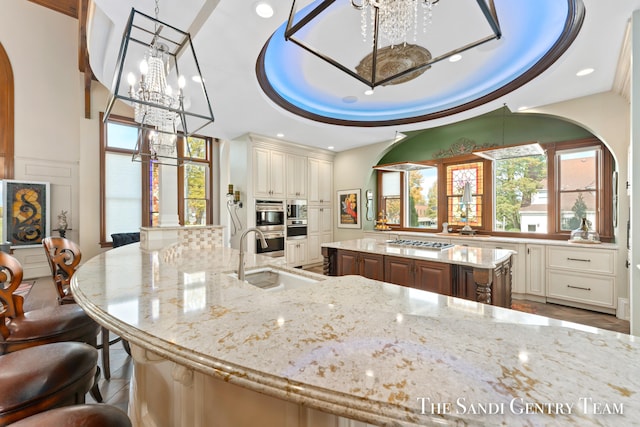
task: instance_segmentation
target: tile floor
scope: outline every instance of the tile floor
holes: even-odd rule
[[[550,317],[623,333],[629,333],[629,322],[619,319],[612,315],[604,314],[552,304],[537,303],[531,301],[517,300],[513,302],[515,307],[524,311]],[[133,370],[130,356],[124,351],[121,341],[111,346],[110,350],[111,380],[101,379],[99,384],[104,402],[118,407],[126,411],[129,398],[129,380]],[[50,278],[41,278],[36,281],[25,302],[25,308],[33,308],[56,303],[54,286]],[[86,398],[88,403],[95,402],[88,393]],[[318,272],[317,268],[309,269]],[[117,336],[111,335],[112,340]],[[103,367],[100,359],[99,366]]]

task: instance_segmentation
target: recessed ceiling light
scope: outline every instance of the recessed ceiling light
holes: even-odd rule
[[[452,62],[457,62],[461,60],[462,58],[463,57],[459,54],[456,54],[449,57],[449,61]]]
[[[332,146],[329,146],[327,148],[330,150],[332,150],[336,147]]]
[[[369,95],[373,95],[374,91],[373,89],[367,89],[364,93],[364,95],[371,96]]]
[[[588,75],[594,72],[594,69],[592,68],[586,68],[577,72],[576,75],[580,77]]]
[[[284,136],[284,134],[282,133],[277,133],[277,137],[279,138],[283,138]]]
[[[257,15],[263,18],[269,18],[273,16],[274,12],[273,7],[269,4],[265,2],[258,2],[255,6],[255,11]]]

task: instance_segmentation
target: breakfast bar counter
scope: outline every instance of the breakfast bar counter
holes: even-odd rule
[[[84,263],[73,277],[72,288],[78,303],[97,321],[130,342],[134,362],[129,413],[135,426],[276,426],[281,427],[479,425],[539,426],[640,425],[640,345],[634,337],[355,276],[327,277],[279,266],[276,259],[247,254],[246,271],[260,266],[318,281],[303,287],[269,291],[232,277],[238,265],[238,251],[226,247],[192,249],[178,244],[156,250],[146,250],[135,244],[110,250]]]

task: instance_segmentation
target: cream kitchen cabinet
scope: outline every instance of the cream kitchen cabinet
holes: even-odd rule
[[[285,188],[286,154],[283,152],[256,147],[253,150],[253,176],[254,196],[257,198],[273,198],[284,199],[286,195]]]
[[[287,198],[292,199],[307,199],[307,186],[308,180],[307,167],[308,159],[307,157],[293,154],[287,154],[286,159],[286,186]]]
[[[308,158],[308,205],[317,204],[331,205],[333,189],[333,163],[325,160],[313,158]]]
[[[544,301],[546,296],[546,265],[545,261],[546,257],[546,245],[526,244],[526,264],[525,269],[526,273],[525,290],[527,295],[542,297],[542,301]]]
[[[615,279],[616,251],[612,250],[574,246],[547,246],[547,268],[546,272],[547,286],[547,300],[553,302],[610,313],[615,313],[617,300],[616,296]]]
[[[307,264],[307,239],[295,239],[293,240],[287,240],[285,247],[285,256],[287,265],[291,267],[298,267]]]
[[[333,208],[325,206],[309,205],[307,209],[308,219],[307,229],[308,237],[308,264],[320,263],[324,260],[321,252],[321,244],[333,241]]]

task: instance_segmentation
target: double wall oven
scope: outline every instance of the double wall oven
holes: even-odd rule
[[[284,201],[264,200],[256,200],[256,228],[262,231],[268,246],[267,248],[262,248],[259,239],[256,237],[256,251],[258,254],[275,257],[284,256],[285,244],[285,228],[286,214]]]

